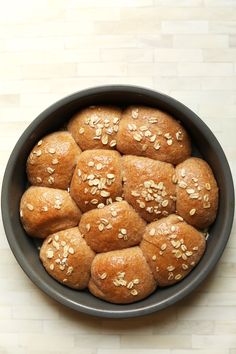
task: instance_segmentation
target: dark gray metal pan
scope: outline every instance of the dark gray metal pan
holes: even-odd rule
[[[164,308],[178,301],[190,293],[207,277],[218,261],[223,252],[229,237],[232,225],[234,212],[234,190],[230,168],[224,153],[219,143],[211,131],[199,117],[184,105],[169,96],[140,87],[128,86],[114,86],[97,87],[78,92],[57,102],[44,111],[32,122],[19,139],[9,159],[5,173],[2,188],[2,214],[6,235],[10,246],[19,264],[32,281],[43,291],[59,302],[75,310],[97,316],[119,318],[145,315]],[[202,156],[212,167],[220,189],[220,200],[217,218],[210,230],[210,235],[207,242],[207,249],[202,259],[195,269],[183,280],[175,285],[167,288],[159,289],[149,297],[136,303],[125,305],[115,305],[98,299],[86,291],[76,291],[68,288],[58,283],[46,273],[38,257],[37,242],[27,236],[21,225],[19,217],[19,202],[27,184],[25,165],[27,157],[34,144],[44,135],[59,128],[77,111],[83,107],[101,103],[118,105],[139,104],[153,106],[168,112],[181,121],[191,136],[194,147],[194,154]]]

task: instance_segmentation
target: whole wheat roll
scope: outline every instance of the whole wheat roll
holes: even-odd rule
[[[82,215],[79,225],[80,232],[84,237],[91,248],[96,252],[105,252],[130,247],[139,244],[142,238],[146,224],[142,218],[138,214],[126,201],[122,201],[113,203],[101,209],[94,209],[87,212]]]
[[[50,134],[44,137],[35,145],[30,154],[27,161],[26,167],[28,180],[33,185],[40,186],[63,189],[68,189],[78,157],[81,152],[80,148],[78,146],[69,132],[63,131],[58,131]]]
[[[70,193],[72,197],[83,212],[112,203],[114,201],[121,199],[122,191],[122,179],[120,161],[120,154],[116,151],[95,149],[93,150],[86,150],[80,154],[76,168],[73,175],[70,187]]]
[[[144,298],[151,294],[156,288],[156,282],[140,248],[136,246],[121,250],[112,251],[104,253],[97,254],[92,262],[91,273],[91,278],[89,282],[89,290],[93,295],[109,302],[122,304],[135,302]]]
[[[182,217],[175,215],[172,215],[149,224],[146,228],[140,247],[143,252],[155,278],[159,286],[166,286],[171,285],[181,280],[188,275],[191,270],[196,266],[205,251],[206,243],[204,235],[190,225],[183,221]]]
[[[47,272],[55,279],[61,283],[71,288],[79,289],[83,289],[87,287],[90,277],[90,271],[92,262],[94,258],[95,254],[87,244],[80,234],[78,227],[63,230],[48,236],[44,241],[40,249],[40,258]]]
[[[218,206],[218,186],[212,171],[207,162],[199,158],[191,157],[176,167],[176,175],[178,181],[176,191],[176,212],[180,215],[190,224],[200,229],[206,228],[212,224],[216,217]]]
[[[119,124],[121,116],[121,110],[119,107],[111,106],[104,106],[101,105],[97,106],[91,106],[80,111],[74,115],[71,119],[68,124],[68,129],[71,133],[77,143],[78,143],[82,150],[99,149],[113,149],[116,147],[117,133],[119,128]]]
[[[124,199],[132,205],[135,210],[139,213],[141,217],[150,222],[175,212],[176,189],[175,170],[171,164],[154,160],[149,158],[127,155],[122,157],[122,170],[124,183],[123,187],[124,195]]]
[[[22,224],[28,235],[40,238],[44,238],[53,233],[64,229],[73,227],[77,225],[81,216],[81,212],[67,191],[63,190],[44,187],[32,186],[26,190],[22,196],[20,203],[20,215]]]
[[[169,114],[158,109],[154,108],[136,105],[128,107],[123,112],[117,136],[117,148],[122,154],[143,156],[170,163],[177,164],[183,161],[191,155],[191,144],[189,136],[183,126]]]

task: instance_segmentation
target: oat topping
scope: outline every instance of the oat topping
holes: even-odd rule
[[[184,177],[186,176],[186,172],[185,169],[181,169],[181,177],[185,178]]]
[[[149,230],[149,235],[152,236],[156,235],[155,234],[155,228],[151,228],[150,232]]]
[[[103,135],[101,139],[103,145],[106,145],[108,142],[108,135]]]
[[[75,253],[74,248],[70,247],[69,250],[68,250],[71,255],[73,255]]]
[[[54,240],[52,242],[53,247],[57,250],[59,250],[60,246],[59,243]]]
[[[138,295],[138,291],[136,289],[132,289],[130,293],[134,296]]]
[[[181,274],[177,274],[175,277],[176,280],[178,280],[182,278],[182,275]]]
[[[121,197],[116,197],[115,200],[119,202],[123,201],[123,198]]]
[[[161,249],[162,251],[166,250],[167,246],[167,244],[165,243],[161,245]]]
[[[117,143],[116,140],[111,140],[110,145],[109,143],[110,147],[115,147]]]
[[[183,263],[182,265],[182,269],[185,270],[187,270],[189,268],[187,264]]]
[[[191,188],[187,188],[186,191],[188,194],[192,194],[195,193],[195,190]]]
[[[194,208],[190,210],[189,213],[192,217],[196,212],[196,209]]]
[[[40,177],[36,177],[36,181],[39,183],[42,183],[42,178]]]
[[[100,275],[99,274],[100,279],[104,280],[107,276],[107,273],[105,272],[103,273]]]
[[[53,174],[55,171],[56,170],[50,167],[47,167],[47,171],[49,174]]]
[[[131,195],[138,198],[136,198],[136,202],[141,209],[145,209],[148,213],[153,214],[153,213],[157,215],[161,214],[164,216],[168,215],[168,212],[164,210],[164,211],[159,209],[165,208],[169,205],[169,201],[167,197],[173,200],[175,199],[175,196],[167,195],[165,183],[161,181],[158,183],[156,183],[152,180],[147,180],[142,183],[139,185],[137,190],[131,190]],[[150,206],[149,202],[154,202],[154,206]]]
[[[33,211],[34,209],[33,205],[29,203],[27,203],[26,206],[28,210]]]
[[[111,213],[112,217],[116,217],[117,216],[117,212],[114,210],[112,210]]]
[[[86,230],[89,232],[91,228],[91,225],[89,223],[85,225]]]
[[[181,130],[180,130],[179,131],[178,130],[176,134],[176,138],[178,141],[182,141],[183,139],[183,134]]]
[[[66,273],[67,275],[71,275],[73,271],[74,270],[72,266],[69,266]]]
[[[133,119],[137,119],[138,117],[139,112],[138,109],[133,109],[131,113]]]
[[[50,248],[47,252],[47,258],[51,259],[52,257],[53,259],[54,254],[53,250],[50,250]]]
[[[175,270],[175,267],[171,265],[167,267],[168,272],[171,272]]]
[[[125,228],[121,228],[120,230],[119,228],[118,238],[120,239],[127,240],[128,239],[127,230]]]
[[[155,141],[154,145],[154,149],[157,150],[161,149],[159,148],[161,147],[159,142],[157,141]]]
[[[184,189],[187,188],[187,183],[183,181],[179,181],[178,184],[179,187]]]
[[[42,153],[42,151],[41,150],[37,150],[36,155],[38,157],[40,157]]]
[[[48,179],[49,184],[53,184],[54,182],[54,177],[50,176]]]
[[[103,190],[100,192],[100,195],[103,197],[109,197],[110,196],[110,192]]]
[[[112,137],[113,133],[117,133],[119,129],[119,121],[120,121],[119,117],[115,117],[111,119],[107,117],[102,121],[102,120],[97,114],[93,114],[85,120],[85,125],[87,125],[94,130],[94,133],[93,140],[100,140],[104,146],[109,144],[110,147],[114,147],[116,144],[116,140],[112,139],[109,143],[109,136]],[[80,128],[79,133],[82,134],[85,132],[84,128]]]
[[[135,132],[133,135],[134,140],[135,140],[139,142],[142,140],[142,135],[138,134],[140,133]]]
[[[52,165],[55,165],[59,163],[59,160],[57,158],[53,158],[55,159],[52,159]]]

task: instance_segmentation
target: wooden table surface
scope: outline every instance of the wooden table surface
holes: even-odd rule
[[[141,85],[164,92],[180,100],[194,110],[210,127],[222,145],[231,165],[234,176],[236,169],[236,0],[76,0],[0,1],[0,169],[1,179],[10,153],[17,140],[29,123],[47,106],[58,99],[77,90],[97,85],[121,83]],[[120,320],[97,319],[68,310],[50,299],[35,287],[19,267],[9,249],[1,222],[0,231],[0,354],[60,354],[64,353],[91,354],[236,354],[236,233],[234,229],[224,254],[214,272],[196,292],[181,302],[163,311],[143,318]]]

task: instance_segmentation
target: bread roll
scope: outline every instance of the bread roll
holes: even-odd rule
[[[121,153],[149,157],[158,160],[168,162],[173,164],[177,164],[183,161],[191,155],[191,147],[190,140],[184,128],[170,115],[155,108],[151,108],[142,106],[130,106],[123,112],[117,137],[117,148]]]
[[[70,191],[72,197],[83,212],[99,207],[102,207],[118,199],[115,198],[122,196],[122,180],[120,164],[120,155],[117,151],[101,150],[86,150],[79,156],[78,163],[74,172],[71,184]]]
[[[191,157],[176,167],[176,174],[178,181],[176,192],[177,201],[176,202],[176,207],[177,213],[183,217],[188,223],[198,228],[202,229],[211,225],[215,221],[218,205],[218,187],[212,171],[207,162],[199,158]]]
[[[171,164],[153,160],[148,158],[133,156],[122,156],[122,164],[124,184],[123,188],[124,192],[124,197],[145,220],[149,222],[156,220],[164,216],[167,216],[175,211],[175,171]]]
[[[139,247],[133,247],[125,249],[107,252],[96,255],[92,264],[91,273],[91,278],[89,282],[89,289],[92,293],[94,295],[109,302],[121,304],[130,303],[140,300],[146,297],[154,291],[156,287],[156,283],[150,269],[142,252]]]
[[[121,109],[117,107],[111,106],[93,106],[86,108],[74,115],[70,121],[68,125],[68,129],[71,133],[77,143],[78,143],[82,150],[99,149],[114,149],[116,145],[116,138],[119,127],[119,123],[121,115]]]
[[[136,245],[141,241],[145,228],[145,223],[131,206],[125,201],[116,202],[101,209],[95,209],[83,214],[80,221],[79,226],[80,231],[84,236],[89,246],[96,252],[104,252],[119,249],[121,249]]]
[[[81,151],[69,132],[59,131],[48,135],[38,142],[29,155],[27,162],[27,173],[29,182],[33,185],[64,189],[69,187],[73,172],[78,159],[78,157]]]
[[[95,255],[80,234],[78,227],[67,229],[48,236],[44,241],[40,250],[40,258],[47,272],[58,281],[69,287],[77,289],[83,289],[87,287],[90,277],[90,271],[92,262]]]
[[[78,225],[81,213],[76,204],[70,196],[68,192],[63,190],[43,187],[32,186],[23,193],[20,204],[20,214],[22,223],[24,228],[29,235],[40,238],[44,238],[50,234]]]
[[[140,245],[140,247],[143,252],[155,278],[159,286],[167,286],[175,283],[182,279],[194,268],[201,258],[204,252],[206,243],[205,239],[202,233],[201,233],[191,226],[184,222],[182,218],[176,215],[172,215],[147,225],[143,240]]]

